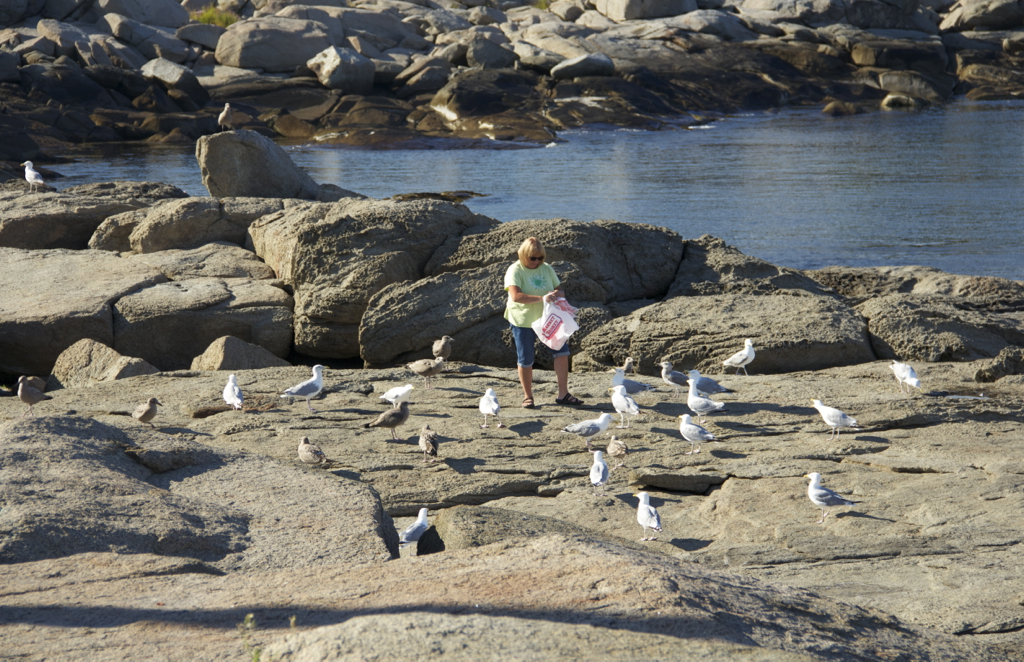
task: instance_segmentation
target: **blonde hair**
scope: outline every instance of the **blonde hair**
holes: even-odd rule
[[[533,255],[539,254],[546,257],[546,251],[538,238],[534,237],[529,237],[523,241],[518,250],[519,261],[523,266],[530,267],[530,263],[529,258]]]

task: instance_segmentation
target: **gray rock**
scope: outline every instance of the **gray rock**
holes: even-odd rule
[[[203,106],[211,100],[209,94],[204,88],[190,69],[163,58],[157,58],[151,60],[144,65],[141,70],[142,75],[148,79],[157,80],[169,90],[179,90],[188,95],[197,106]]]
[[[1013,346],[1008,346],[1003,348],[995,358],[983,364],[977,371],[974,378],[976,382],[987,383],[997,381],[1007,376],[1024,374],[1024,348]]]
[[[521,66],[537,70],[543,73],[548,73],[555,66],[565,60],[563,56],[536,46],[524,41],[517,41],[514,45],[514,51],[518,55]]]
[[[612,76],[615,72],[615,65],[611,58],[602,53],[592,53],[565,60],[553,67],[550,72],[551,77],[557,80],[562,80],[588,76]]]
[[[163,26],[169,28],[178,28],[188,23],[190,18],[187,10],[174,0],[97,0],[97,9],[100,14],[119,14],[147,25]]]
[[[953,90],[952,81],[937,81],[915,71],[883,71],[878,74],[878,84],[880,88],[892,94],[898,94],[933,102],[940,102],[949,98]]]
[[[374,64],[370,59],[349,48],[340,48],[332,46],[319,53],[306,62],[306,66],[316,75],[321,84],[329,89],[341,91],[345,94],[369,94],[374,85]]]
[[[725,11],[708,9],[692,11],[664,22],[674,28],[686,30],[693,32],[717,36],[728,41],[745,41],[757,39],[758,35],[747,27],[736,15]]]
[[[18,54],[6,51],[0,51],[0,83],[5,82],[20,82],[20,75],[18,67],[22,59]]]
[[[272,269],[252,253],[236,245],[225,242],[212,242],[193,249],[171,249],[129,256],[129,260],[144,263],[162,273],[171,281],[203,277],[226,278],[247,278],[258,280],[277,278]]]
[[[514,66],[519,57],[513,50],[500,45],[486,38],[476,38],[469,43],[466,54],[466,58],[469,66],[487,69],[506,69]]]
[[[258,69],[271,73],[282,72],[291,72],[325,49],[333,45],[327,27],[314,21],[272,17],[250,19],[233,24],[218,41],[215,54],[218,63],[235,67]]]
[[[952,5],[949,12],[943,19],[939,26],[941,32],[954,31],[961,32],[979,28],[989,30],[998,30],[1019,28],[1024,20],[1024,12],[1017,3],[1009,0],[959,0]]]
[[[548,7],[550,11],[561,19],[568,22],[574,22],[583,14],[584,8],[578,4],[569,0],[557,0]]]
[[[285,151],[271,140],[253,131],[239,130],[201,137],[196,143],[196,157],[201,169],[204,185],[213,197],[251,197],[316,199],[319,187],[307,173],[293,163]]]
[[[468,14],[469,21],[475,25],[491,25],[500,24],[506,22],[507,18],[505,14],[499,10],[492,7],[484,6],[472,7]]]
[[[232,336],[225,336],[216,340],[207,348],[205,352],[192,361],[191,370],[211,371],[216,370],[252,370],[271,367],[287,367],[291,365],[282,358],[276,356],[262,347],[248,343]]]
[[[695,0],[598,0],[594,5],[595,9],[608,18],[618,22],[639,19],[649,19],[683,14],[697,10],[697,4]]]
[[[220,37],[225,32],[225,28],[214,24],[196,23],[190,23],[179,27],[176,31],[175,36],[179,39],[192,43],[198,44],[209,50],[215,50]]]
[[[195,357],[203,353],[214,340],[229,334],[261,346],[279,357],[287,356],[291,349],[293,299],[270,281],[242,279],[195,278],[152,286],[119,299],[113,307],[114,348],[121,353],[140,357],[164,370],[187,369]]]
[[[39,21],[36,26],[40,36],[50,40],[55,46],[55,56],[65,55],[73,57],[77,54],[77,44],[87,44],[89,40],[87,33],[73,25],[52,19],[47,18]]]
[[[106,345],[84,337],[59,354],[53,369],[49,382],[49,389],[89,386],[97,383],[150,374],[159,373],[158,369],[141,359],[121,355]]]

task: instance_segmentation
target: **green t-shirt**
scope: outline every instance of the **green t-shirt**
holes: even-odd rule
[[[511,286],[518,286],[524,294],[536,296],[543,296],[554,290],[560,285],[560,281],[551,266],[545,262],[535,269],[530,269],[522,265],[517,259],[507,270],[504,279],[504,288],[507,292]],[[523,304],[515,303],[509,297],[504,316],[513,325],[519,327],[530,327],[534,321],[539,320],[543,313],[543,302],[532,304]]]

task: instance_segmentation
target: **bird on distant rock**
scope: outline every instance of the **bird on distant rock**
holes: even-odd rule
[[[218,124],[222,131],[230,131],[234,129],[234,125],[236,121],[236,113],[229,103],[225,103],[224,108],[218,117]]]
[[[633,380],[625,379],[623,368],[615,368],[612,380],[612,386],[623,386],[626,390],[626,394],[636,394],[647,391],[656,390],[654,386]]]
[[[641,413],[636,402],[626,394],[625,386],[620,386],[611,387],[612,394],[611,398],[612,404],[616,412],[620,414],[621,418],[620,425],[616,427],[620,429],[629,428],[625,421],[625,416],[627,413],[633,416],[637,416]]]
[[[838,439],[840,429],[844,427],[857,427],[857,421],[840,410],[823,405],[821,401],[816,399],[812,399],[812,404],[818,411],[824,421],[830,428],[829,441],[833,439],[833,432],[835,438]]]
[[[44,180],[40,173],[34,169],[34,165],[30,160],[20,164],[25,167],[25,178],[30,187],[30,192],[34,192],[36,186],[45,186]]]
[[[441,339],[434,341],[432,348],[432,352],[435,358],[439,358],[442,359],[444,370],[447,371],[447,360],[451,353],[451,343],[454,341],[452,337],[445,335]]]
[[[829,512],[827,509],[838,506],[844,506],[855,505],[857,502],[846,499],[837,493],[820,485],[821,473],[814,472],[803,476],[810,479],[808,490],[808,496],[813,503],[822,508],[822,514],[817,523],[823,524]]]
[[[418,442],[420,448],[424,454],[423,463],[436,462],[439,448],[438,433],[432,430],[428,424],[424,426],[421,430]]]
[[[302,437],[299,442],[298,449],[298,457],[303,463],[313,465],[326,465],[330,462],[319,446],[310,443],[308,437]]]
[[[640,525],[644,527],[643,536],[639,541],[652,541],[658,538],[653,535],[648,538],[647,531],[648,527],[659,534],[662,530],[660,517],[656,509],[650,505],[649,495],[645,490],[632,495],[639,498],[639,502],[637,512],[637,520]]]
[[[432,388],[431,385],[432,377],[440,373],[444,367],[444,358],[438,357],[433,360],[427,359],[422,359],[405,365],[405,367],[420,376],[424,377],[424,387],[428,389]]]
[[[577,423],[568,425],[562,431],[572,433],[585,439],[588,450],[592,450],[591,439],[595,436],[605,431],[613,420],[612,414],[603,413],[596,419],[587,420]]]
[[[673,370],[673,363],[664,361],[659,364],[662,369],[661,375],[664,383],[669,386],[673,387],[675,397],[678,397],[680,387],[686,388],[688,380],[686,375]]]
[[[893,372],[899,384],[902,393],[904,383],[908,384],[907,392],[912,392],[910,387],[914,387],[921,390],[921,383],[917,376],[916,372],[913,367],[908,364],[893,360],[889,367]]]
[[[228,378],[228,382],[223,391],[223,398],[225,402],[235,410],[241,410],[244,399],[241,389],[237,383],[235,374],[231,374]]]
[[[697,390],[698,394],[707,397],[722,393],[732,393],[733,391],[722,386],[712,379],[701,375],[698,370],[691,370],[686,372],[687,376],[690,381],[696,381]]]
[[[715,436],[707,430],[699,425],[692,423],[690,415],[685,414],[680,416],[680,432],[684,439],[691,443],[691,451],[684,453],[686,455],[696,454],[700,452],[700,446],[697,446],[695,451],[694,449],[695,444],[715,440]]]
[[[727,367],[735,367],[738,375],[739,369],[743,369],[745,375],[749,376],[745,367],[755,359],[755,351],[753,345],[752,339],[745,339],[744,348],[724,361],[723,365]]]
[[[623,374],[634,374],[634,362],[632,357],[627,357],[622,368]]]
[[[363,425],[364,428],[378,427],[390,429],[392,437],[395,441],[399,439],[395,430],[399,426],[405,423],[408,419],[410,414],[408,402],[401,402],[399,407],[391,409],[381,413],[374,421]]]
[[[310,404],[310,399],[319,395],[323,388],[323,374],[324,366],[317,364],[312,367],[313,376],[309,379],[285,390],[280,397],[302,397],[306,399],[307,407],[311,413],[315,413]]]
[[[698,418],[698,424],[705,424],[706,414],[716,411],[724,410],[725,403],[712,400],[697,394],[696,381],[690,381],[689,386],[687,400],[687,405]]]
[[[624,466],[624,458],[628,455],[629,450],[625,442],[613,434],[606,450],[608,457],[615,458],[620,461],[610,470],[613,471],[617,468]]]
[[[429,527],[428,522],[428,508],[420,508],[416,521],[403,530],[400,536],[399,545],[404,546],[413,543],[418,542]]]
[[[600,496],[604,493],[599,494],[597,489],[607,483],[609,476],[609,470],[607,465],[603,458],[603,453],[600,451],[594,451],[593,463],[590,472],[590,480],[594,488],[594,492],[595,496]]]
[[[380,398],[391,403],[393,407],[397,407],[402,402],[408,402],[411,395],[411,390],[415,389],[411,384],[407,384],[400,387],[395,387],[385,392]]]
[[[500,406],[498,403],[496,394],[493,389],[488,388],[479,403],[479,410],[484,417],[484,422],[480,428],[488,428],[488,417],[494,417],[498,423],[497,427],[501,428],[505,426],[498,419],[500,412]]]
[[[24,376],[20,376],[17,383],[18,387],[17,392],[18,396],[21,401],[29,406],[28,410],[21,416],[34,415],[32,407],[42,401],[52,399],[52,397],[42,392],[42,390],[32,385],[32,378]]]
[[[151,428],[155,428],[151,421],[154,419],[158,412],[158,405],[163,406],[155,397],[151,397],[144,403],[139,405],[133,413],[133,417],[143,423],[149,424]]]

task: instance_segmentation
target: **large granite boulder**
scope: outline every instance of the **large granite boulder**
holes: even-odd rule
[[[285,360],[276,356],[262,347],[244,341],[232,336],[225,336],[216,340],[208,347],[204,353],[194,359],[191,365],[191,370],[252,370],[271,367],[287,367],[291,365]]]
[[[0,248],[0,307],[4,312],[0,319],[0,369],[17,374],[49,374],[61,352],[83,338],[90,338],[110,347],[114,345],[112,305],[122,296],[168,280],[162,273],[144,264],[130,262],[103,251],[31,250]]]
[[[229,335],[261,346],[279,357],[286,357],[291,349],[293,299],[273,281],[243,279],[195,278],[152,286],[120,298],[113,307],[114,348],[124,354],[141,357],[163,370],[185,369],[190,367],[194,358],[203,353],[214,340]]]
[[[272,269],[258,258],[255,254],[236,245],[225,242],[213,242],[194,249],[182,250],[174,249],[128,256],[128,260],[146,264],[164,274],[168,279],[173,281],[204,277],[225,278],[247,278],[257,280],[277,278]]]
[[[100,14],[108,14],[113,13],[125,16],[145,24],[173,28],[178,28],[190,22],[189,12],[179,3],[174,0],[97,0],[96,7]]]
[[[359,356],[358,334],[360,321],[371,297],[389,284],[422,278],[427,263],[442,244],[471,230],[482,231],[498,225],[497,221],[473,213],[463,205],[431,200],[407,201],[347,199],[333,204],[308,203],[262,217],[250,226],[251,247],[295,292],[295,350],[312,356],[350,358]]]
[[[158,369],[141,359],[122,355],[105,345],[88,338],[84,338],[69,347],[59,355],[52,371],[48,384],[50,389],[89,386],[97,383],[156,373]]]
[[[204,185],[214,198],[233,197],[248,197],[316,199],[320,188],[309,175],[295,164],[281,147],[268,138],[250,130],[239,130],[201,137],[196,143],[196,158],[201,169]]]
[[[959,0],[951,6],[949,11],[940,23],[939,28],[942,32],[953,31],[960,32],[978,29],[987,30],[1001,30],[1019,28],[1024,22],[1024,12],[1017,1],[1009,0]]]
[[[314,21],[275,17],[263,17],[240,21],[231,25],[218,41],[215,56],[219,64],[242,68],[261,69],[269,73],[294,72],[296,68],[327,48],[333,46],[329,29],[321,23]]]
[[[630,20],[655,18],[678,15],[697,10],[697,2],[693,0],[598,0],[594,4],[594,8],[603,15],[617,22]]]
[[[349,48],[340,48],[331,46],[306,62],[306,66],[315,74],[322,85],[328,89],[339,90],[346,94],[369,94],[374,85],[374,63],[368,58]]]
[[[199,107],[206,105],[210,100],[210,95],[200,83],[194,73],[188,68],[164,58],[158,58],[148,61],[140,71],[145,78],[158,81],[169,91],[178,90],[186,95]]]

